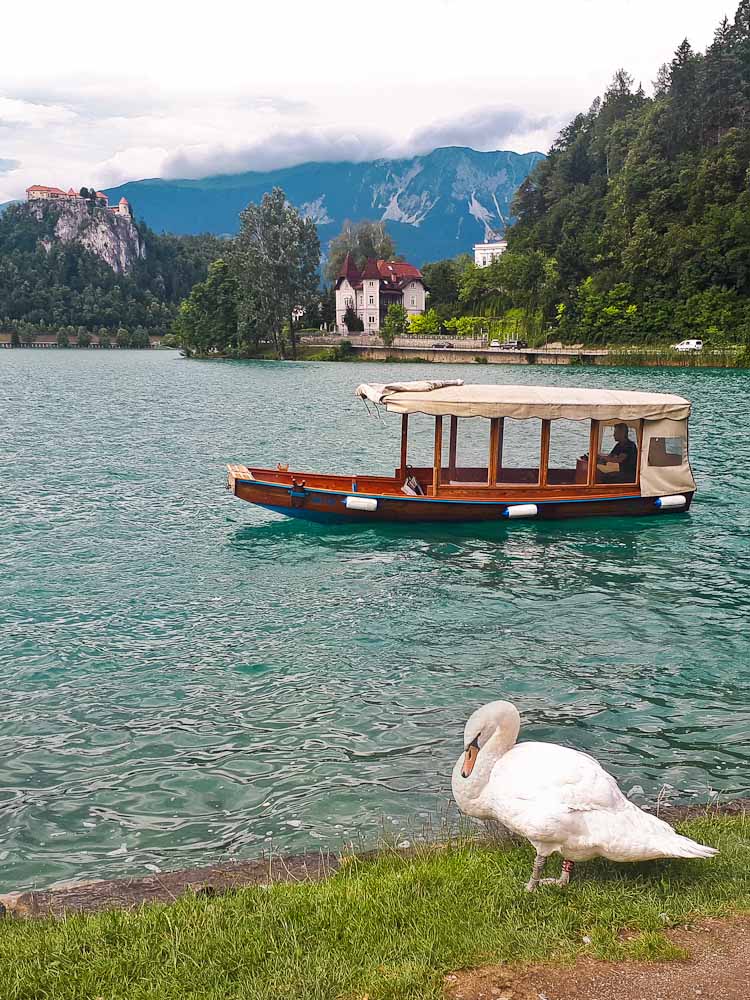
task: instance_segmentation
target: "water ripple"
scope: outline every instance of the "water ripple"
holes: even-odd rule
[[[362,366],[184,363],[171,353],[2,351],[0,376],[5,452],[0,529],[0,855],[3,889],[70,878],[115,875],[235,856],[373,840],[385,829],[397,835],[446,803],[465,716],[484,699],[508,696],[522,707],[525,737],[558,741],[594,752],[624,785],[651,797],[666,784],[676,797],[747,794],[750,736],[747,623],[750,576],[750,439],[735,415],[746,412],[750,395],[746,373],[726,371],[535,370],[534,382],[681,391],[695,402],[691,449],[701,492],[690,516],[468,527],[317,527],[283,519],[239,503],[221,489],[226,460],[293,461],[332,471],[388,471],[398,450],[398,421],[369,419],[351,393]],[[529,379],[513,368],[494,368],[481,375],[500,382]],[[369,366],[367,378],[391,377],[390,369]],[[399,373],[423,378],[428,369],[414,364]],[[466,369],[442,370],[449,377],[467,377]]]

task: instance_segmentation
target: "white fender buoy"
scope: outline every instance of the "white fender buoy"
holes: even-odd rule
[[[683,495],[670,495],[662,497],[658,497],[655,501],[655,506],[660,509],[673,509],[683,507],[685,507],[687,503],[687,498]]]
[[[367,511],[375,511],[378,506],[378,501],[374,498],[351,496],[347,496],[345,500],[345,506],[349,509]]]
[[[538,508],[536,504],[519,504],[508,506],[502,513],[503,517],[513,518],[534,517],[538,515]]]

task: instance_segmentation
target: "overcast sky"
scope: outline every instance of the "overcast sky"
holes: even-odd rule
[[[30,183],[101,187],[144,177],[187,177],[279,167],[310,160],[360,159],[425,152],[438,145],[469,145],[479,149],[546,150],[559,127],[601,93],[618,67],[623,66],[648,90],[657,70],[686,35],[696,49],[705,49],[723,15],[733,16],[737,0],[414,0],[400,2],[351,0],[275,0],[260,2],[137,0],[113,8],[74,0],[26,4],[8,0],[0,9],[0,202],[20,196]]]

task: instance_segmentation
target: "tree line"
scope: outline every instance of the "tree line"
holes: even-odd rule
[[[143,341],[143,334],[166,334],[176,316],[178,304],[205,275],[209,262],[220,256],[224,241],[212,235],[192,236],[157,235],[141,222],[138,229],[146,249],[146,258],[137,260],[128,274],[117,274],[96,254],[74,243],[63,244],[56,240],[54,232],[57,216],[53,208],[43,213],[40,220],[22,204],[9,207],[0,217],[0,329],[17,333],[25,342],[36,333],[55,331],[70,339],[72,329],[80,343],[79,329],[89,335],[103,332],[114,343],[125,329],[128,339]]]
[[[278,357],[284,358],[288,347],[292,357],[296,357],[298,331],[303,321],[319,323],[322,305],[319,274],[320,244],[315,223],[305,218],[288,202],[282,189],[276,187],[257,204],[250,204],[240,215],[239,235],[226,243],[222,257],[211,264],[205,281],[199,282],[181,304],[172,330],[174,341],[189,355],[218,353],[230,356],[250,356],[258,353],[263,345],[269,345]]]
[[[481,305],[509,291],[505,279],[509,271],[529,269],[511,298],[514,306],[538,311],[564,335],[588,342],[638,342],[700,337],[718,345],[748,341],[750,326],[750,198],[747,183],[750,167],[750,0],[742,0],[732,21],[723,19],[705,53],[695,52],[685,39],[670,62],[660,67],[649,98],[624,70],[618,71],[606,93],[562,130],[545,161],[540,162],[518,191],[513,207],[517,220],[508,232],[509,252],[478,281],[475,301]]]

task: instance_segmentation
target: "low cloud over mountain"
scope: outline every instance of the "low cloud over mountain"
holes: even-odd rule
[[[237,232],[240,211],[278,184],[293,204],[317,223],[323,249],[345,219],[383,219],[394,236],[399,250],[417,264],[471,250],[472,244],[504,230],[511,216],[511,202],[516,190],[543,154],[537,152],[524,154],[505,151],[479,152],[466,147],[439,148],[423,156],[353,162],[312,162],[279,169],[193,179],[159,179],[129,183],[107,190],[111,200],[127,197],[136,215],[156,230],[183,233],[211,232],[221,234]],[[235,160],[210,161],[225,167]],[[289,146],[297,154],[305,146]]]

